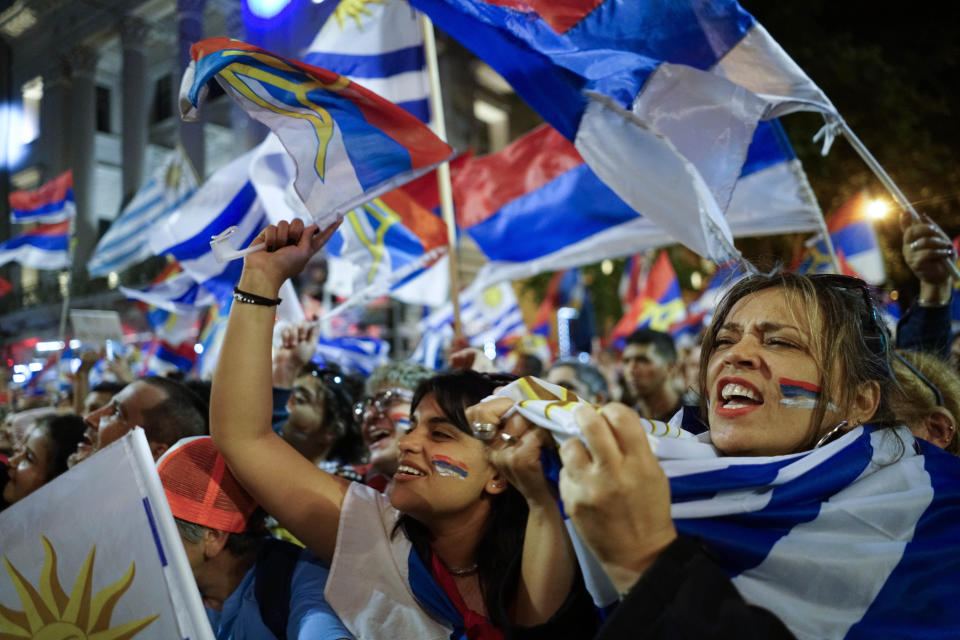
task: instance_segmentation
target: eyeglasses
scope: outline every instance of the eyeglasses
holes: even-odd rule
[[[935,397],[936,406],[941,407],[945,407],[945,403],[943,395],[940,389],[925,376],[913,365],[897,351],[893,351],[893,356],[899,360],[909,371],[928,387]]]
[[[393,406],[402,402],[410,403],[414,395],[410,390],[396,388],[386,390],[355,404],[354,407],[354,412],[358,419],[363,419],[366,413],[372,410],[373,414],[370,418],[380,415],[386,415],[387,411]]]

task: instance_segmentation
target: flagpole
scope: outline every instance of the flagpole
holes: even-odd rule
[[[871,153],[844,120],[840,117],[839,122],[842,132],[853,148],[891,195],[901,209],[907,211],[914,220],[921,220],[920,216],[906,197]],[[960,270],[955,263],[956,255],[953,259],[945,258],[947,266],[954,278],[960,279]]]
[[[450,299],[452,304],[454,337],[458,339],[462,336],[459,300],[459,277],[456,247],[456,225],[453,206],[451,180],[449,162],[445,162],[437,168],[437,175],[442,216],[447,228]],[[425,14],[421,13],[421,24],[423,33],[426,62],[430,85],[430,104],[435,132],[443,140],[447,140],[439,73],[435,36],[432,22]]]
[[[56,368],[58,379],[61,369],[61,364],[63,356],[68,346],[66,335],[66,329],[67,317],[70,304],[72,285],[74,280],[73,275],[76,240],[75,235],[75,220],[79,212],[75,212],[73,217],[69,218],[68,231],[68,261],[66,289],[63,296],[59,325],[59,339],[63,346],[60,348]]]
[[[828,229],[822,213],[819,217],[818,221],[820,229],[820,235],[826,246],[832,263],[837,274],[842,274],[843,272]]]

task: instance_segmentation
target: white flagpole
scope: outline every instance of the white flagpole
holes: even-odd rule
[[[450,299],[452,303],[454,336],[459,339],[462,334],[461,328],[459,298],[459,278],[456,245],[456,224],[454,213],[449,162],[445,162],[438,167],[437,172],[442,217],[447,227],[448,243],[448,255],[450,279]],[[433,25],[429,18],[421,12],[421,23],[424,39],[425,54],[430,85],[430,103],[433,126],[436,134],[445,141],[447,140],[438,65],[436,43]]]

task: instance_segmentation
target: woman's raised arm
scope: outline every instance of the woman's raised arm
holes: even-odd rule
[[[330,561],[334,552],[340,510],[349,482],[323,472],[297,452],[272,431],[271,345],[276,307],[237,301],[232,305],[226,333],[213,380],[210,409],[210,427],[213,441],[235,475],[261,506],[321,558]],[[311,256],[323,246],[338,225],[332,225],[320,233],[315,224],[305,228],[301,220],[267,227],[253,243],[264,242],[267,250],[246,255],[238,290],[254,296],[275,299],[284,281],[300,272]]]

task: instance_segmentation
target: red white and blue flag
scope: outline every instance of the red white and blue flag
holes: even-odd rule
[[[12,262],[17,262],[26,267],[48,270],[55,270],[68,268],[70,263],[69,254],[70,228],[70,220],[65,220],[61,222],[38,226],[22,234],[0,244],[0,265]]]
[[[737,254],[725,215],[758,123],[797,110],[818,111],[836,120],[835,107],[754,19],[733,0],[573,0],[562,3],[538,0],[411,0],[411,4],[428,15],[438,27],[457,39],[504,76],[522,98],[575,146],[596,174],[634,210],[642,213],[679,242],[722,263]]]
[[[52,223],[67,220],[74,217],[76,213],[76,208],[73,190],[73,180],[72,171],[67,171],[33,191],[15,191],[9,195],[10,212],[10,221],[18,224],[33,223]]]
[[[665,332],[673,325],[684,318],[686,310],[677,276],[670,262],[666,250],[661,252],[649,273],[641,293],[632,303],[611,334],[611,339],[615,342],[625,338],[635,330],[646,327]]]
[[[297,165],[296,192],[315,221],[325,227],[352,209],[430,170],[452,155],[452,149],[432,133],[428,127],[410,113],[346,78],[330,71],[286,59],[245,43],[225,38],[214,38],[195,43],[191,49],[193,59],[181,89],[181,108],[186,119],[194,116],[205,96],[207,82],[215,77],[227,93],[251,115],[271,128]]]

